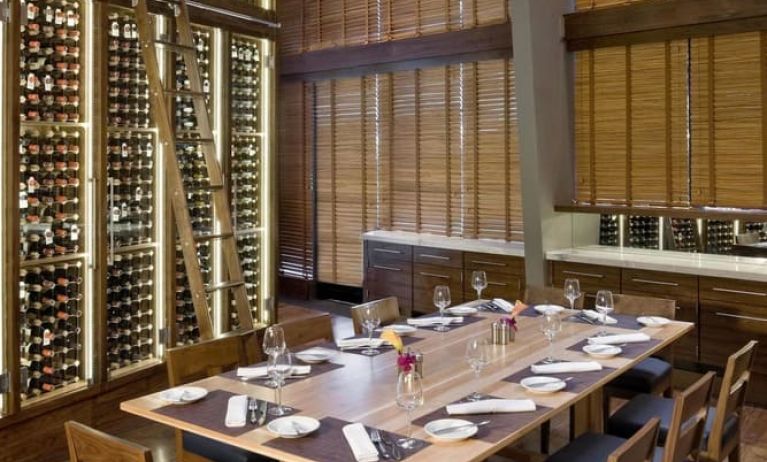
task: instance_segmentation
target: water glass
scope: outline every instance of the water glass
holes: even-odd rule
[[[595,310],[602,315],[603,330],[598,335],[603,336],[607,335],[606,327],[608,314],[614,310],[614,304],[612,292],[608,290],[601,290],[597,292],[595,303]]]
[[[356,308],[360,310],[362,327],[366,330],[368,337],[368,347],[360,352],[362,354],[372,356],[379,354],[381,352],[372,346],[372,339],[375,329],[380,325],[381,321],[377,306],[370,305]]]
[[[477,299],[481,301],[481,295],[483,290],[488,287],[487,277],[485,271],[477,270],[479,271],[473,271],[472,276],[472,285],[477,293]]]
[[[570,310],[574,309],[574,302],[582,295],[580,290],[579,279],[569,278],[565,280],[564,287],[564,295],[566,299],[570,302]]]
[[[558,313],[550,312],[545,312],[541,318],[541,329],[549,344],[549,355],[544,361],[544,363],[552,363],[556,362],[554,355],[553,343],[557,335],[562,329],[561,319]]]
[[[285,350],[276,352],[270,355],[267,364],[267,373],[276,384],[275,393],[275,400],[278,406],[270,408],[269,413],[275,416],[283,416],[292,411],[292,409],[282,405],[282,389],[285,382],[286,378],[290,376],[292,372],[292,355],[286,348]]]
[[[396,393],[396,402],[397,406],[405,410],[407,414],[408,429],[406,438],[402,438],[397,441],[397,444],[404,449],[411,449],[416,445],[417,441],[412,438],[412,412],[423,404],[424,400],[423,394],[422,381],[420,376],[416,371],[411,371],[406,373],[401,373],[398,378]]]
[[[482,370],[490,364],[490,343],[485,339],[474,339],[468,341],[465,356],[467,362],[474,373],[476,380],[479,380]],[[479,392],[475,391],[467,398],[471,401],[480,401],[483,397]]]
[[[450,290],[448,286],[440,285],[435,287],[433,299],[434,304],[439,310],[441,318],[444,318],[444,311],[451,303],[451,299]],[[451,330],[444,322],[439,324],[435,327],[435,331],[444,332]]]

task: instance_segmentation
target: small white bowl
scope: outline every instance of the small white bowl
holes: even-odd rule
[[[671,321],[665,317],[655,316],[642,316],[637,318],[637,322],[641,323],[647,327],[662,327],[668,325]]]
[[[478,309],[474,307],[466,306],[456,306],[444,310],[449,314],[457,316],[473,315],[478,313]]]
[[[177,387],[163,391],[160,395],[160,399],[171,404],[182,405],[193,403],[198,401],[206,397],[208,393],[206,389],[199,387],[184,386],[182,387]]]
[[[391,324],[393,325],[384,326],[381,330],[389,330],[394,332],[402,337],[411,335],[419,330],[414,326],[403,324]]]
[[[316,419],[306,416],[288,416],[275,419],[267,425],[267,430],[272,433],[282,438],[288,438],[292,439],[299,438],[306,436],[317,430],[320,426],[320,422]]]
[[[322,363],[328,361],[335,356],[336,352],[335,351],[323,348],[312,348],[296,353],[295,352],[295,357],[301,361],[308,364],[315,364]]]
[[[562,306],[549,304],[542,304],[540,305],[535,305],[534,308],[539,314],[553,313],[555,314],[560,313],[566,309]]]
[[[549,394],[558,392],[566,388],[566,382],[560,378],[544,376],[531,376],[520,381],[520,385],[528,392],[538,394]]]
[[[622,349],[618,346],[610,345],[586,344],[582,349],[586,354],[595,358],[605,359],[614,357],[622,353]]]
[[[475,435],[478,431],[478,427],[468,420],[447,418],[432,421],[426,424],[424,428],[425,432],[432,438],[438,441],[451,442],[462,441]],[[436,433],[443,429],[465,425],[465,427],[452,432],[440,434]]]

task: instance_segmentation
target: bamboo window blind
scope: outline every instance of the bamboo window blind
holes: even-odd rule
[[[317,223],[317,277],[319,281],[355,286],[362,284],[362,234],[367,230],[380,229],[422,232],[458,237],[521,240],[522,234],[516,107],[512,62],[506,59],[459,64],[314,83],[316,103],[312,111],[316,131]]]
[[[296,54],[325,48],[367,44],[463,29],[507,21],[507,0],[281,0],[278,4],[278,14],[283,25],[280,37],[281,51],[284,55]]]

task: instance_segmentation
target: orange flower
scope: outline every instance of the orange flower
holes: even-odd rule
[[[390,329],[384,329],[381,334],[380,338],[386,341],[391,344],[398,353],[401,353],[403,350],[403,345],[402,341],[400,337],[397,333]]]
[[[516,302],[510,314],[511,317],[514,318],[519,314],[528,308],[528,305],[524,303],[519,300],[516,300]]]

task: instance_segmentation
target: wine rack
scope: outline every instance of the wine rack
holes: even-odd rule
[[[732,221],[707,220],[706,225],[706,252],[714,254],[726,254],[730,253],[735,237],[735,227]]]
[[[629,221],[628,240],[628,247],[652,249],[659,249],[659,219],[656,217],[630,216],[628,220]]]
[[[21,343],[20,348],[22,389],[21,400],[29,402],[45,394],[81,381],[82,377],[81,358],[83,345],[82,332],[82,262],[76,262],[24,267],[20,270],[19,289],[21,330],[20,335]]]
[[[616,246],[620,245],[620,233],[619,216],[615,215],[600,215],[600,230],[599,241],[600,245],[609,246]]]
[[[108,42],[108,122],[111,127],[140,128],[146,128],[150,127],[149,93],[146,69],[141,56],[138,39],[137,26],[134,19],[126,12],[113,11],[109,15]]]
[[[114,255],[108,266],[107,311],[107,361],[109,369],[113,371],[154,357],[155,318],[153,301],[154,293],[154,253],[150,251],[121,253]]]
[[[744,232],[758,234],[760,243],[767,241],[767,223],[754,222],[744,223]]]
[[[691,219],[680,219],[672,218],[665,221],[670,225],[667,228],[667,236],[670,236],[667,247],[669,250],[673,250],[689,252],[697,252],[699,247],[698,242],[698,229],[696,221]]]

